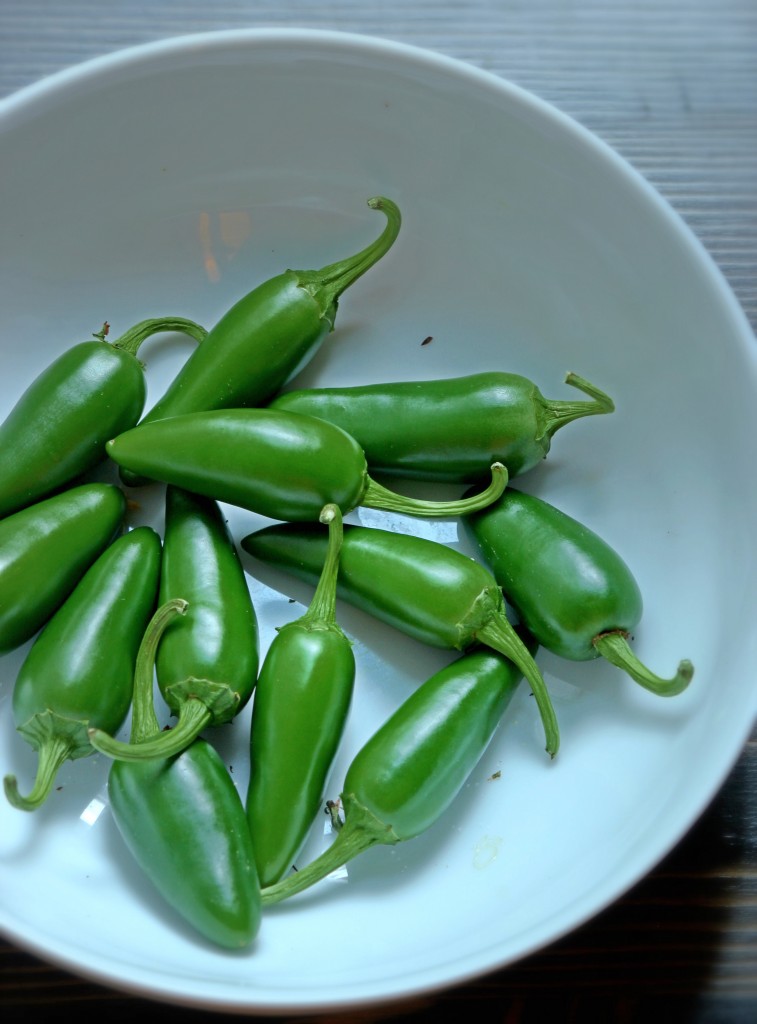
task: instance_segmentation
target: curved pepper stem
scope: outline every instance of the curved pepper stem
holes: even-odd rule
[[[157,758],[164,759],[180,754],[189,746],[212,720],[212,712],[200,699],[192,698],[183,703],[176,725],[169,730],[159,731],[155,737],[137,742],[124,742],[117,740],[102,730],[94,729],[89,730],[89,739],[92,746],[97,750],[113,759],[133,762],[149,760]]]
[[[177,614],[185,614],[189,604],[182,599],[176,598],[166,602],[157,609],[147,626],[140,645],[135,665],[130,744],[143,744],[163,735],[155,712],[153,696],[154,668],[158,645],[163,634]],[[114,745],[120,750],[123,745],[119,743],[103,731],[94,728],[88,730],[89,741],[94,748],[108,755],[108,747]]]
[[[343,537],[343,523],[341,511],[337,505],[329,502],[322,510],[319,517],[320,522],[329,526],[329,541],[320,577],[308,609],[298,621],[303,626],[321,625],[336,626],[336,583]]]
[[[613,413],[615,406],[613,400],[604,392],[584,378],[570,371],[565,378],[565,382],[591,396],[592,401],[544,400],[544,405],[547,415],[547,424],[543,433],[550,439],[558,429],[572,421],[585,416]]]
[[[401,841],[390,825],[383,822],[356,800],[348,796],[343,798],[345,806],[345,821],[341,826],[333,843],[313,861],[295,873],[261,891],[261,901],[264,906],[278,903],[312,886],[364,851],[376,845],[394,845]]]
[[[688,659],[680,661],[675,675],[670,679],[663,678],[653,673],[639,660],[630,647],[627,633],[622,630],[601,634],[593,640],[593,645],[602,657],[615,666],[623,670],[642,687],[660,696],[675,696],[687,688],[694,674],[694,667]]]
[[[20,810],[35,811],[44,803],[51,792],[58,772],[63,765],[71,757],[72,744],[66,736],[52,734],[40,744],[36,777],[31,791],[25,796],[19,792],[16,776],[12,774],[5,775],[3,782],[5,795],[11,805]]]
[[[491,465],[491,481],[487,488],[479,493],[461,499],[448,501],[435,501],[416,499],[399,494],[384,487],[368,476],[364,492],[360,504],[366,507],[385,510],[422,517],[436,517],[466,515],[484,508],[498,499],[504,491],[508,482],[508,472],[502,464],[497,462]]]
[[[491,619],[477,629],[477,639],[505,656],[519,668],[530,685],[542,720],[545,736],[545,747],[551,758],[555,756],[559,748],[559,728],[555,712],[543,676],[528,649],[504,615]]]
[[[379,196],[368,199],[368,206],[384,213],[387,219],[387,223],[383,232],[375,241],[355,255],[313,271],[295,271],[299,284],[312,295],[321,308],[322,315],[326,315],[337,301],[342,292],[361,276],[389,250],[398,236],[401,224],[400,210],[394,202],[384,197]]]
[[[157,649],[163,634],[177,614],[186,614],[188,603],[182,599],[177,598],[166,602],[157,609],[145,630],[136,659],[130,742],[135,743],[144,742],[160,732],[160,726],[155,713],[153,693],[154,668]]]
[[[148,338],[155,334],[162,333],[182,333],[192,338],[198,342],[202,342],[208,334],[207,330],[193,321],[178,317],[166,317],[146,319],[137,323],[113,342],[107,342],[115,348],[127,352],[136,358],[142,343]],[[104,342],[107,331],[107,324],[98,332],[93,335]]]

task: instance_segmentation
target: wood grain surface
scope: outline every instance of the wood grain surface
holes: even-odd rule
[[[422,46],[469,62],[535,92],[598,134],[649,180],[689,224],[725,275],[753,326],[757,325],[757,2],[753,0],[526,0],[356,0],[220,0],[0,0],[0,97],[68,65],[130,45],[191,32],[244,27],[298,26],[358,32]],[[655,1011],[666,1021],[699,1024],[754,1024],[757,1019],[757,730],[713,804],[665,861],[622,899],[579,930],[516,965],[455,988],[399,1004],[307,1019],[320,1022],[434,1021],[447,1011],[477,1022],[642,1022]],[[0,1014],[3,1024],[25,1021],[30,1015],[72,1013],[80,1019],[123,1021],[156,1009],[164,1022],[221,1019],[221,1014],[155,1004],[94,985],[42,961],[0,938]]]

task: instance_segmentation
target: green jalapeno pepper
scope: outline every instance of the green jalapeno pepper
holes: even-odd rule
[[[290,391],[274,399],[268,407],[313,415],[336,424],[353,436],[363,449],[371,472],[428,480],[478,482],[494,461],[503,463],[511,477],[530,469],[548,454],[553,435],[559,428],[580,417],[611,412],[615,408],[609,396],[576,374],[568,374],[565,382],[592,396],[592,401],[547,400],[530,380],[514,373],[490,372],[455,378]]]
[[[217,503],[170,486],[166,492],[165,528],[159,597],[160,605],[180,596],[188,602],[186,614],[175,619],[162,637],[156,660],[158,686],[169,708],[179,719],[174,727],[138,744],[119,742],[101,729],[90,729],[90,741],[95,748],[113,758],[141,760],[153,757],[167,757],[181,752],[206,727],[228,723],[246,705],[254,689],[258,670],[258,623],[241,563]]]
[[[192,321],[176,318],[142,320],[113,343],[105,341],[106,328],[96,336],[99,340],[79,343],[63,353],[36,378],[23,394],[0,427],[0,517],[10,514],[48,495],[77,478],[105,458],[105,442],[114,435],[136,425],[143,411],[146,395],[144,370],[136,355],[143,341],[155,333],[179,331],[201,340],[206,332]]]
[[[146,415],[143,423],[196,411],[261,405],[270,398],[310,360],[334,325],[340,295],[388,251],[398,235],[401,223],[400,211],[392,201],[382,197],[375,197],[367,201],[370,208],[383,211],[387,219],[385,230],[378,239],[354,256],[316,270],[300,271],[289,270],[261,284],[237,302],[210,331],[206,340],[190,356],[163,396]],[[146,482],[146,477],[122,467],[121,475],[125,482],[134,485]]]
[[[491,485],[479,494],[459,501],[429,501],[402,496],[378,484],[368,474],[365,457],[357,442],[339,427],[314,417],[264,408],[215,410],[188,414],[142,424],[108,442],[106,451],[117,464],[131,471],[276,519],[316,521],[324,504],[337,504],[344,514],[360,505],[381,508],[418,516],[442,516],[459,514],[481,508],[503,492],[508,476],[501,465],[493,465]]]
[[[559,730],[549,694],[535,661],[507,618],[502,593],[491,573],[480,563],[454,549],[433,540],[371,528],[346,525],[338,574],[338,593],[349,602],[412,637],[431,646],[465,651],[478,642],[501,652],[518,666],[532,687],[545,732],[547,750],[553,757],[559,746]],[[309,582],[315,581],[324,557],[324,537],[309,524],[284,523],[271,525],[241,539],[242,548],[260,560],[280,567]]]
[[[398,707],[353,758],[345,777],[339,801],[345,818],[332,845],[311,863],[262,891],[263,905],[274,904],[304,890],[367,849],[378,844],[391,845],[417,837],[437,821],[452,803],[485,751],[521,679],[520,670],[506,658],[492,651],[476,650],[462,656],[430,677]],[[336,825],[340,820],[332,813]]]
[[[355,663],[352,646],[335,619],[336,579],[342,536],[342,520],[337,506],[325,506],[320,521],[329,524],[329,539],[326,557],[314,597],[304,616],[281,627],[269,648],[260,673],[253,706],[250,739],[250,776],[246,807],[262,887],[278,881],[293,862],[318,811],[329,772],[341,738],[352,697],[355,675]]]
[[[626,671],[637,683],[659,695],[668,696],[680,693],[690,682],[694,668],[688,660],[681,661],[673,679],[661,679],[640,662],[629,646],[629,635],[642,617],[642,596],[630,569],[613,548],[588,528],[541,498],[511,489],[494,506],[466,520],[466,527],[516,612],[544,648],[570,660],[589,660],[600,656]]]
[[[0,654],[13,650],[31,638],[63,602],[88,568],[114,538],[123,521],[127,505],[123,493],[111,484],[93,483],[78,486],[41,501],[0,521]]]
[[[58,770],[66,760],[74,760],[95,753],[88,739],[88,728],[94,725],[109,731],[117,730],[125,719],[131,702],[135,661],[141,638],[155,606],[158,588],[161,553],[160,537],[151,527],[141,526],[115,540],[88,570],[69,597],[41,631],[19,671],[13,694],[13,711],[18,731],[38,753],[38,769],[34,786],[26,797],[19,793],[15,776],[4,777],[5,795],[16,808],[29,811],[37,809],[49,796]]]
[[[216,749],[199,737],[176,757],[135,762],[117,760],[112,763],[107,781],[110,807],[119,832],[135,860],[166,902],[205,938],[224,948],[242,948],[252,943],[260,925],[260,894],[251,839],[241,798]],[[152,699],[155,650],[165,626],[187,606],[179,599],[161,605],[146,629],[135,670],[131,742],[150,742],[159,730]]]

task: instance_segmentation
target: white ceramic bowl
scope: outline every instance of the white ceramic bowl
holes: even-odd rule
[[[640,656],[664,673],[689,656],[697,668],[690,690],[670,702],[653,698],[604,663],[575,664],[540,655],[561,724],[562,752],[548,764],[532,702],[523,688],[464,793],[431,832],[399,847],[375,849],[352,863],[346,875],[267,913],[255,949],[235,956],[208,947],[155,898],[125,854],[105,805],[106,762],[98,756],[66,766],[59,791],[33,816],[0,805],[0,926],[11,940],[86,977],[158,999],[229,1011],[312,1011],[362,1005],[439,989],[513,962],[568,932],[621,895],[672,848],[714,796],[745,743],[757,705],[755,607],[757,492],[752,453],[757,429],[757,349],[745,318],[717,269],[677,216],[626,163],[581,127],[529,94],[474,68],[406,46],[336,33],[275,30],[225,33],[160,42],[99,59],[36,84],[0,103],[0,332],[3,366],[0,415],[51,358],[109,320],[115,332],[146,316],[174,313],[212,324],[243,292],[286,267],[317,267],[364,245],[381,226],[365,199],[385,193],[401,206],[405,223],[394,250],[343,296],[336,330],[300,381],[329,384],[445,376],[499,367],[530,376],[549,397],[568,397],[563,374],[573,369],[608,390],[617,402],[615,415],[576,422],[557,435],[548,460],[520,482],[585,521],[619,549],[634,570],[647,602],[634,645]],[[340,620],[355,641],[359,670],[356,699],[331,790],[360,742],[418,681],[449,660],[342,605]],[[278,575],[251,581],[266,648],[276,626],[300,613],[310,591]],[[36,757],[13,730],[9,694],[25,648],[1,660],[0,770],[30,778]],[[151,402],[189,351],[179,338],[145,345]],[[218,738],[242,792],[246,783],[246,715]],[[396,525],[458,544],[455,524],[401,520]],[[228,510],[237,537],[255,527],[254,517]],[[158,502],[132,514],[131,521],[160,521]],[[328,842],[316,827],[303,857]]]

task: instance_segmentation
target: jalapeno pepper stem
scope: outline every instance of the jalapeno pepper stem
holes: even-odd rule
[[[212,711],[198,698],[191,698],[183,703],[176,725],[169,730],[159,731],[154,737],[135,742],[123,742],[117,740],[102,730],[90,729],[88,733],[91,745],[97,750],[115,760],[132,761],[142,761],[157,758],[167,758],[179,754],[189,746],[212,720]]]
[[[282,901],[310,887],[369,848],[378,845],[393,845],[401,841],[390,825],[383,822],[355,799],[348,796],[342,798],[345,808],[345,820],[332,844],[314,860],[295,873],[261,891],[262,905],[271,905]]]
[[[207,331],[194,321],[178,317],[167,317],[146,319],[137,323],[123,334],[115,342],[108,342],[115,348],[127,352],[136,358],[142,343],[149,337],[158,333],[171,333],[176,332],[185,334],[201,343],[207,335]],[[104,341],[105,329],[93,335]]]
[[[551,438],[558,429],[576,419],[587,416],[612,413],[615,408],[613,400],[604,392],[584,378],[570,371],[565,378],[565,382],[591,396],[594,401],[572,401],[543,399],[544,405],[548,415],[544,434]]]
[[[508,472],[500,462],[491,465],[491,481],[487,488],[477,494],[456,500],[446,501],[435,501],[416,499],[399,494],[384,487],[368,476],[365,489],[360,502],[363,506],[423,517],[436,517],[466,515],[486,507],[498,499],[505,490],[508,480]]]
[[[153,693],[154,670],[156,653],[161,637],[176,615],[186,613],[188,602],[177,598],[166,602],[157,609],[147,626],[140,645],[135,664],[134,685],[130,742],[135,743],[143,742],[160,732],[160,727],[155,711]]]
[[[646,689],[660,696],[675,696],[687,688],[694,674],[694,668],[688,658],[680,661],[675,675],[671,678],[663,678],[650,671],[638,658],[629,645],[627,631],[613,631],[598,635],[593,641],[593,645],[602,657],[615,666],[625,671],[633,680]]]
[[[328,525],[329,539],[323,566],[313,597],[305,614],[299,619],[299,623],[304,626],[319,624],[336,625],[336,582],[343,537],[343,524],[341,511],[337,505],[329,502],[322,510],[319,517],[320,522]]]
[[[553,705],[543,677],[533,658],[525,645],[503,614],[495,618],[491,618],[477,629],[476,634],[478,640],[498,651],[520,668],[531,687],[542,721],[545,734],[546,748],[551,757],[555,756],[559,747],[559,729]]]
[[[156,610],[146,628],[138,652],[135,665],[130,742],[135,744],[147,741],[160,733],[160,726],[155,712],[153,695],[155,657],[161,637],[177,614],[185,614],[189,604],[182,599],[177,598],[164,603]]]
[[[5,775],[3,782],[5,794],[11,805],[20,810],[34,811],[44,803],[51,791],[58,772],[63,765],[71,757],[72,744],[66,736],[58,736],[51,734],[40,747],[36,777],[31,791],[25,796],[19,793],[16,776],[12,774]]]
[[[387,222],[383,233],[372,243],[355,255],[313,271],[295,271],[299,284],[309,292],[320,306],[322,315],[326,315],[336,302],[343,291],[361,276],[389,250],[398,236],[401,224],[401,215],[399,209],[394,202],[384,197],[379,196],[368,199],[368,207],[384,212]]]

